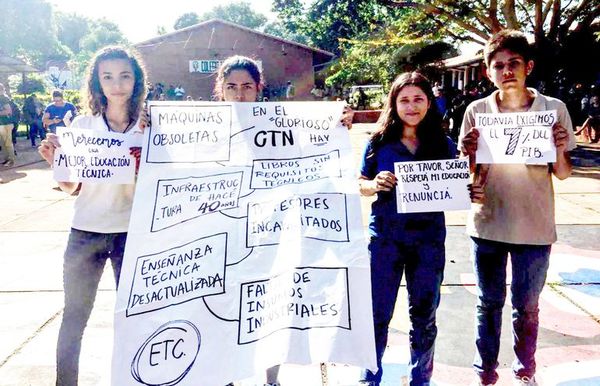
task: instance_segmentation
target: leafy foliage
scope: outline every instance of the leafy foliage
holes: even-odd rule
[[[305,10],[300,0],[275,0],[273,6],[281,21],[281,27],[289,33],[304,36],[308,44],[336,53],[339,57],[338,61],[326,71],[326,85],[340,88],[351,85],[372,83],[388,85],[400,71],[418,67],[456,52],[448,43],[433,43],[441,39],[436,33],[437,29],[434,22],[406,23],[407,17],[417,15],[415,11],[384,6],[375,0],[356,1],[348,0],[318,0]],[[425,38],[421,36],[423,32],[431,33],[431,37]]]
[[[126,45],[128,42],[116,24],[104,18],[95,21],[90,27],[90,32],[82,38],[80,42],[81,50],[93,53],[99,49],[108,45],[121,44]]]
[[[273,10],[279,14],[279,24],[269,28],[281,37],[301,36],[307,44],[331,51],[338,55],[338,61],[327,73],[327,83],[338,86],[351,84],[380,83],[385,84],[401,71],[417,68],[432,71],[424,65],[457,53],[452,45],[467,42],[484,43],[493,33],[505,28],[519,29],[534,35],[538,54],[537,61],[546,65],[538,67],[538,76],[546,79],[552,76],[557,67],[572,68],[571,72],[579,75],[583,73],[592,74],[599,68],[597,62],[584,58],[585,53],[596,52],[600,47],[592,40],[598,31],[593,24],[600,16],[600,8],[595,0],[566,1],[556,0],[483,0],[477,1],[455,0],[415,0],[411,1],[391,0],[316,0],[307,6],[303,0],[273,0]],[[574,66],[578,66],[584,71],[577,71]]]
[[[262,14],[258,13],[252,9],[250,3],[243,1],[222,6],[217,6],[201,15],[199,21],[206,21],[215,18],[221,19],[253,29],[258,29],[264,26],[267,22],[267,18]]]
[[[586,52],[598,51],[599,46],[593,44],[594,23],[600,16],[600,7],[597,0],[563,1],[559,0],[507,0],[503,1],[493,0],[470,1],[452,0],[419,0],[411,1],[389,0],[378,0],[385,7],[400,9],[411,9],[415,12],[406,21],[416,26],[426,21],[436,24],[436,32],[420,31],[420,36],[427,38],[441,34],[455,41],[472,41],[482,44],[494,33],[506,28],[521,30],[534,36],[538,63],[544,63],[544,66],[538,66],[538,76],[548,80],[555,72],[557,67],[568,67],[577,62],[587,64],[591,62],[585,59]],[[565,52],[577,51],[575,56],[565,55]],[[577,45],[577,50],[572,50],[573,43]],[[592,73],[592,69],[588,66],[587,70]],[[574,74],[581,71],[571,70]]]
[[[78,54],[81,50],[81,41],[90,31],[91,20],[75,13],[66,13],[58,12],[54,14],[57,31],[57,38],[75,54]]]
[[[200,22],[200,19],[197,13],[193,12],[187,12],[189,13],[185,13],[177,18],[174,24],[174,29],[177,30],[194,25]]]
[[[17,93],[22,94],[28,94],[37,93],[41,94],[46,93],[47,88],[46,87],[46,82],[41,75],[37,74],[30,74],[25,80],[21,79],[21,82],[16,85],[16,89]]]
[[[294,41],[303,44],[310,44],[308,37],[302,33],[294,31],[290,31],[284,24],[280,19],[276,21],[267,23],[264,27],[263,32],[276,36],[280,37],[284,39]]]
[[[49,57],[56,58],[68,58],[70,50],[59,42],[56,35],[56,29],[52,22],[52,8],[46,0],[2,0],[2,21],[0,25],[0,47],[4,53],[21,58],[34,65],[41,66]]]
[[[76,84],[83,76],[84,70],[94,52],[107,45],[120,44],[129,44],[116,24],[105,19],[94,20],[72,13],[53,12],[51,4],[46,0],[2,0],[2,11],[3,21],[0,25],[0,49],[6,54],[20,58],[40,69],[44,70],[48,61],[68,61]],[[19,92],[27,90],[42,92],[41,85],[35,81],[36,75],[30,75],[24,85],[20,81],[15,84]]]
[[[314,2],[306,9],[300,0],[273,0],[273,10],[277,12],[283,26],[292,33],[305,35],[311,44],[325,50],[340,54],[340,39],[363,39],[379,31],[383,31],[401,12],[381,5],[375,0],[356,1],[352,0],[318,0]]]

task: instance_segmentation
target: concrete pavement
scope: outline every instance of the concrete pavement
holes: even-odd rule
[[[0,386],[53,385],[56,339],[63,307],[62,280],[62,258],[71,218],[73,198],[55,189],[50,170],[24,139],[20,138],[17,148],[19,155],[16,167],[0,169],[0,346]],[[577,386],[600,385],[600,161],[600,149],[588,147],[576,150],[577,165],[574,176],[564,181],[555,181],[559,239],[553,248],[551,265],[546,287],[542,295],[538,360],[538,378],[543,385]],[[473,340],[474,334],[475,287],[469,254],[469,241],[464,232],[465,212],[448,212],[447,260],[442,300],[438,314],[439,334],[436,346],[436,358],[433,385],[468,385],[475,379],[471,367],[474,350]],[[112,312],[115,296],[111,272],[105,272],[90,321],[84,337],[81,359],[80,386],[109,385],[112,338]],[[408,360],[406,294],[402,288],[391,326],[389,344],[384,360],[385,385],[401,385]],[[320,366],[304,367],[283,365],[280,379],[285,386],[322,384]],[[510,363],[512,359],[510,339],[510,304],[504,309],[502,345],[500,359],[501,386],[510,384]],[[340,365],[327,365],[328,385],[354,385],[359,369]],[[355,125],[351,132],[357,162],[371,125]],[[249,386],[263,381],[259,377],[241,382],[242,386]],[[369,214],[369,202],[365,199],[363,203],[364,218]]]

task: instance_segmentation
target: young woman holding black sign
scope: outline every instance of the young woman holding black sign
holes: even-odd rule
[[[59,182],[60,189],[70,194],[79,193],[74,205],[74,214],[67,247],[64,256],[64,282],[65,306],[57,346],[57,376],[56,385],[78,385],[78,365],[83,333],[92,309],[100,279],[107,259],[111,260],[114,276],[118,285],[134,192],[135,184],[120,184]],[[90,64],[87,82],[87,102],[91,115],[77,116],[71,125],[75,127],[121,133],[128,136],[142,136],[144,124],[137,121],[146,95],[145,74],[140,61],[134,54],[120,47],[108,47],[99,51]],[[45,160],[52,166],[56,147],[60,146],[57,135],[50,133],[38,149]],[[139,160],[140,148],[132,148],[132,154]]]
[[[376,373],[366,370],[362,373],[361,384],[376,386],[380,384],[382,377],[381,360],[386,346],[389,326],[403,272],[406,276],[411,327],[409,332],[410,348],[409,377],[410,385],[428,385],[433,371],[434,344],[437,333],[436,312],[440,299],[440,290],[445,262],[445,218],[443,212],[397,214],[395,188],[397,181],[393,172],[395,162],[419,161],[455,158],[456,145],[445,135],[430,84],[424,76],[416,72],[402,74],[393,82],[383,111],[378,123],[379,128],[371,137],[365,148],[359,180],[361,194],[367,196],[377,195],[377,200],[373,203],[369,228],[371,239],[369,244],[375,338],[378,369]]]

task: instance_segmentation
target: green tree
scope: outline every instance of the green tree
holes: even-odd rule
[[[581,56],[600,48],[593,45],[593,24],[600,16],[600,7],[597,0],[565,1],[557,0],[487,0],[475,1],[441,0],[413,1],[379,0],[381,4],[392,9],[411,9],[416,11],[403,21],[413,26],[422,23],[433,23],[436,27],[435,34],[442,34],[456,41],[471,41],[483,44],[494,33],[506,28],[522,30],[533,35],[539,61],[546,64],[540,69],[542,78],[548,79],[555,70],[556,66],[565,67],[572,66],[577,62],[587,67],[584,72],[591,70],[589,64],[597,66]],[[426,37],[432,35],[431,31],[416,30],[412,36]],[[572,73],[582,72],[573,68]]]
[[[88,34],[90,30],[91,20],[75,13],[64,13],[58,12],[54,14],[57,31],[57,36],[60,42],[67,46],[75,54],[79,53],[81,49],[80,43],[84,36]]]
[[[87,35],[81,39],[80,43],[81,51],[86,51],[92,53],[105,46],[119,44],[126,45],[129,43],[116,24],[106,19],[102,18],[93,22]]]
[[[301,32],[292,31],[284,25],[284,24],[281,20],[277,20],[266,24],[263,29],[263,32],[288,40],[303,44],[309,44],[309,38]]]
[[[84,79],[86,70],[91,58],[97,50],[109,45],[129,45],[127,40],[116,24],[105,19],[90,20],[89,33],[80,39],[79,45],[80,49],[76,54],[72,55],[69,61],[69,67],[71,70],[73,79],[75,84],[81,83]]]
[[[456,52],[449,44],[433,44],[441,38],[436,35],[426,38],[412,35],[416,29],[436,31],[435,25],[431,22],[411,26],[401,22],[407,15],[416,12],[410,9],[398,9],[384,6],[375,0],[354,1],[350,0],[317,0],[309,6],[304,6],[300,0],[274,0],[274,11],[278,13],[281,26],[290,34],[300,34],[307,37],[309,44],[338,54],[339,58],[326,72],[326,84],[330,86],[342,87],[354,84],[376,83],[386,85],[400,72],[404,70],[424,67],[427,63],[451,55]]]
[[[310,40],[309,35],[305,32],[304,23],[308,20],[304,15],[305,11],[303,3],[299,0],[273,0],[272,11],[277,13],[277,22],[268,24],[266,28],[271,33],[277,36],[285,37],[288,36],[303,36],[303,40],[308,41]]]
[[[439,28],[456,39],[467,40],[483,43],[494,33],[506,28],[522,30],[533,33],[537,44],[545,40],[560,44],[568,35],[572,26],[576,25],[575,30],[587,29],[600,15],[600,7],[595,0],[568,1],[564,2],[560,0],[534,0],[520,1],[510,0],[500,1],[496,0],[472,1],[455,1],[441,0],[413,1],[379,0],[384,5],[394,8],[401,8],[408,7],[419,11],[419,17],[426,17],[435,21]]]
[[[386,29],[403,11],[392,8],[386,7],[373,0],[356,1],[352,0],[317,0],[306,7],[301,0],[274,0],[273,9],[281,20],[284,27],[291,33],[305,35],[313,46],[336,53],[340,54],[340,42],[344,39],[365,39]]]
[[[3,0],[1,5],[2,15],[2,21],[0,25],[0,49],[6,54],[22,58],[36,66],[42,67],[49,58],[68,58],[70,50],[59,42],[56,36],[56,29],[53,23],[52,7],[46,0]]]
[[[199,23],[200,19],[197,13],[193,12],[187,12],[189,13],[185,13],[177,18],[173,26],[175,30],[177,30],[194,25],[198,23]]]
[[[241,1],[237,3],[233,3],[223,6],[217,6],[200,16],[200,21],[204,21],[216,18],[220,19],[244,26],[253,29],[259,29],[267,23],[267,17],[253,10],[249,2]]]
[[[330,86],[345,87],[357,84],[382,84],[386,89],[394,78],[400,73],[407,71],[419,70],[432,77],[437,77],[438,71],[436,67],[429,64],[457,54],[457,50],[451,45],[442,41],[434,42],[423,40],[410,42],[402,41],[387,40],[381,39],[345,42],[342,46],[343,55],[326,72],[326,84]]]
[[[21,79],[21,82],[17,84],[16,89],[17,93],[22,94],[29,94],[33,93],[44,94],[46,93],[46,82],[43,76],[39,74],[29,74],[25,80]]]

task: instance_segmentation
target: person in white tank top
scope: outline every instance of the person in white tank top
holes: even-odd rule
[[[65,306],[57,346],[57,386],[72,386],[78,384],[78,370],[82,336],[91,312],[99,283],[106,261],[110,258],[117,287],[121,268],[134,191],[134,184],[123,184],[59,182],[60,188],[68,194],[78,194],[75,204],[71,231],[64,256],[63,277]],[[72,123],[73,127],[110,131],[127,135],[142,135],[146,121],[138,122],[146,93],[146,78],[144,69],[137,55],[121,47],[105,47],[98,51],[89,66],[87,81],[87,103],[91,114],[77,117]],[[49,133],[38,149],[43,158],[52,166],[56,147],[60,146],[58,136]],[[132,148],[131,153],[137,158],[139,166],[140,148]]]

